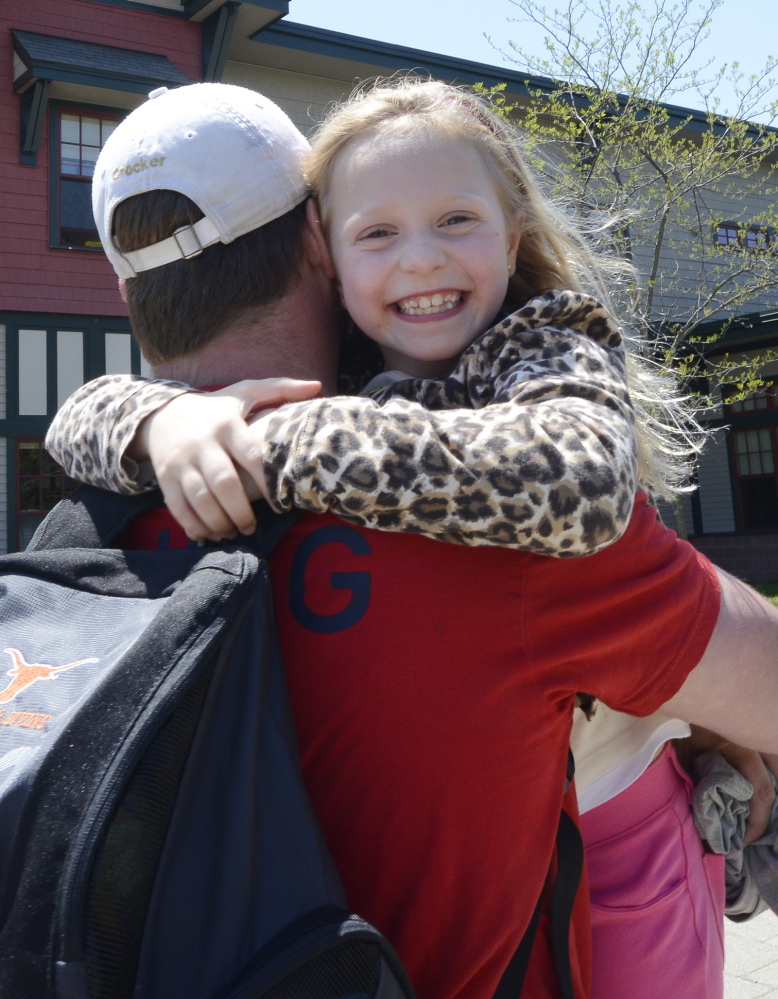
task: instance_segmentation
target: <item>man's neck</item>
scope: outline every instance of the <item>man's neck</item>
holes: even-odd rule
[[[183,381],[195,387],[230,384],[245,379],[284,377],[322,381],[324,394],[334,394],[337,368],[338,336],[334,310],[335,303],[331,285],[319,281],[317,274],[304,272],[303,278],[296,289],[279,302],[269,306],[244,310],[234,316],[215,339],[190,354],[154,366],[154,376]]]

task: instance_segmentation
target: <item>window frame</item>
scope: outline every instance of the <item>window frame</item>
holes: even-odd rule
[[[5,464],[7,489],[6,536],[9,551],[15,551],[19,536],[17,509],[17,453],[16,440],[43,439],[57,409],[57,333],[63,330],[84,333],[84,377],[87,381],[104,373],[106,364],[104,333],[130,334],[130,357],[132,374],[141,374],[141,353],[126,317],[90,316],[69,314],[0,312],[0,322],[6,329],[6,413],[0,420],[0,436],[7,440]],[[46,371],[47,399],[47,415],[19,415],[19,329],[36,329],[45,330],[47,337]]]
[[[752,480],[773,478],[778,496],[778,381],[766,381],[768,382],[762,391],[753,394],[750,398],[758,395],[764,398],[766,404],[748,409],[739,408],[748,400],[732,403],[725,403],[724,408],[729,429],[727,437],[730,462],[732,489],[739,530],[748,533],[778,533],[778,516],[775,524],[765,525],[752,525],[742,486],[743,480]],[[737,441],[738,435],[753,431],[758,433],[765,430],[769,432],[770,438],[773,471],[759,475],[741,474]]]
[[[53,249],[103,254],[103,247],[76,247],[67,245],[60,240],[60,216],[61,196],[60,187],[61,177],[60,164],[61,130],[60,126],[61,114],[70,112],[76,114],[113,118],[120,122],[132,109],[99,105],[91,105],[72,101],[50,100],[49,138],[49,187],[50,191],[49,208],[49,246]]]
[[[735,223],[727,221],[719,221],[716,225],[716,229],[714,235],[714,239],[718,247],[725,249],[740,248],[740,231],[739,226]],[[736,242],[730,242],[729,231],[725,243],[719,238],[722,230],[734,230]]]
[[[42,459],[45,452],[44,442],[45,438],[40,436],[20,436],[13,440],[14,462],[16,473],[14,479],[14,494],[16,511],[14,537],[13,542],[17,551],[23,550],[21,542],[21,528],[24,520],[30,520],[38,517],[36,528],[49,511],[40,507],[35,510],[22,510],[22,504],[21,493],[23,480],[34,479],[39,480],[39,498],[44,478],[54,477],[62,480],[60,499],[72,494],[80,484],[66,475],[65,470],[60,467],[58,472],[44,472],[42,465]],[[34,444],[39,445],[39,470],[37,475],[22,475],[19,455],[23,444]]]
[[[733,250],[737,249],[748,252],[765,252],[772,251],[775,247],[775,233],[772,226],[748,225],[728,220],[721,220],[716,223],[714,235],[714,240],[717,247],[723,250]],[[764,237],[761,245],[748,246],[749,235]],[[720,238],[721,230],[727,230],[727,241],[723,242]],[[735,242],[731,242],[730,231],[735,233]]]

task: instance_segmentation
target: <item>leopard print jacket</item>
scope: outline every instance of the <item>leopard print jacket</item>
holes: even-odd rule
[[[369,397],[335,397],[284,406],[269,419],[264,447],[265,471],[271,497],[280,509],[332,510],[344,519],[367,527],[424,534],[464,545],[502,545],[559,557],[592,554],[620,537],[629,521],[636,484],[636,445],[621,337],[604,307],[591,296],[556,290],[536,298],[477,339],[463,354],[454,372],[443,381],[407,379],[382,387]],[[47,447],[71,477],[119,492],[140,492],[154,484],[149,474],[123,457],[142,419],[187,388],[183,383],[106,375],[78,389],[57,415],[47,437]]]

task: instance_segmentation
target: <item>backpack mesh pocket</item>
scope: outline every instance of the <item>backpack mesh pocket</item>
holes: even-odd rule
[[[213,661],[200,674],[149,745],[133,773],[111,820],[99,849],[89,882],[86,905],[85,945],[89,999],[130,999],[133,992],[147,911],[156,872],[181,779],[212,671]]]
[[[344,942],[307,961],[262,995],[262,999],[373,999],[378,987],[381,975],[382,957],[379,944],[355,940]]]

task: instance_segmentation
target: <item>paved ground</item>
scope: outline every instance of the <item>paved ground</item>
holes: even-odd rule
[[[725,999],[778,999],[778,917],[771,912],[767,912],[746,923],[737,924],[725,919],[726,960],[725,965]]]

